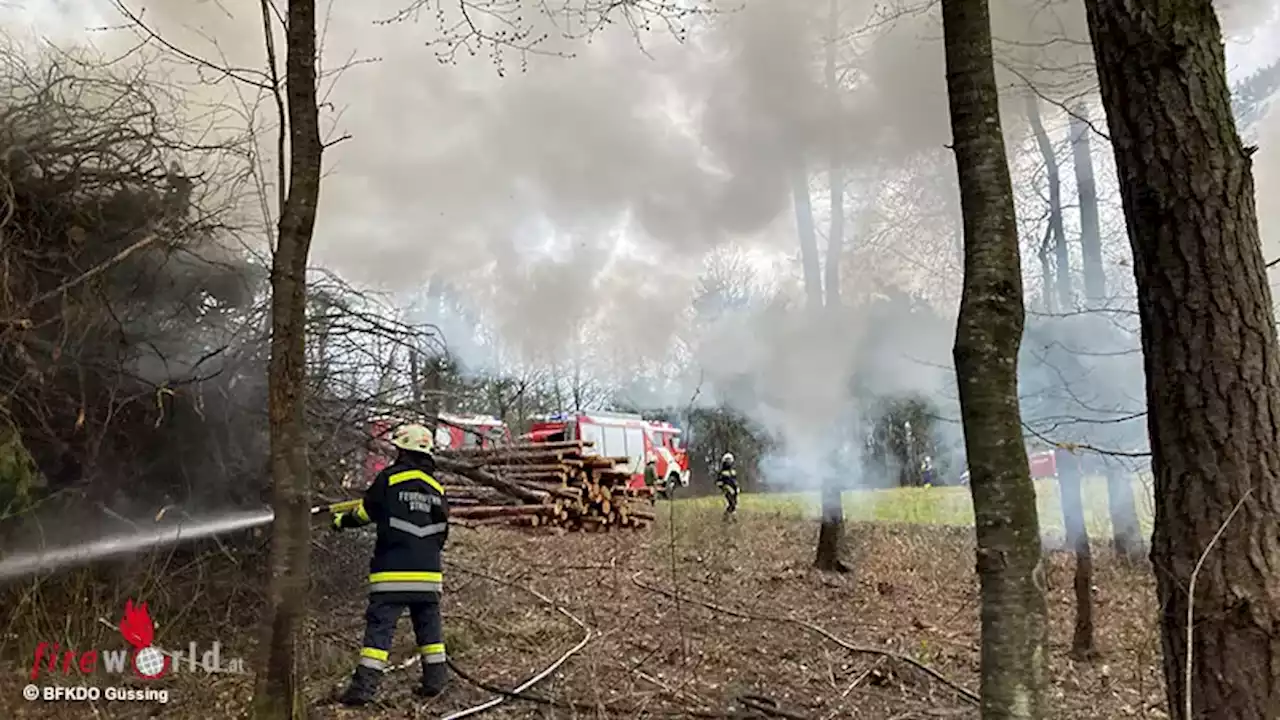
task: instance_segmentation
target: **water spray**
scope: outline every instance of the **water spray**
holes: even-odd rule
[[[54,569],[62,569],[87,564],[117,556],[157,549],[165,546],[262,527],[270,524],[276,518],[271,508],[260,508],[211,518],[180,521],[150,528],[142,527],[70,546],[11,553],[0,562],[0,583]],[[310,511],[312,516],[353,510],[360,505],[361,500],[350,500],[314,506]],[[169,508],[165,507],[155,516],[158,523]]]

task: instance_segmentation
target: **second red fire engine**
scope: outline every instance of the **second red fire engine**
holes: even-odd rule
[[[628,485],[632,487],[643,487],[645,466],[650,461],[654,462],[657,479],[668,487],[687,486],[689,481],[688,456],[679,439],[682,430],[667,422],[646,420],[639,414],[603,412],[578,413],[556,413],[532,423],[530,432],[521,438],[534,442],[549,442],[578,440],[591,442],[590,453],[603,456],[628,458],[627,470],[633,475]]]

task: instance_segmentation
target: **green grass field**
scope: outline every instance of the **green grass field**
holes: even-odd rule
[[[964,486],[853,491],[844,493],[845,519],[852,521],[914,524],[965,526],[974,524],[970,491]],[[817,493],[752,493],[741,495],[739,505],[739,513],[770,514],[782,517],[817,517],[819,508]],[[1108,537],[1111,531],[1106,483],[1104,477],[1085,478],[1083,491],[1087,524],[1092,537]],[[1058,482],[1051,480],[1036,481],[1040,521],[1045,535],[1061,535],[1064,531]],[[1135,476],[1133,484],[1136,506],[1144,534],[1150,534],[1153,509],[1149,481]],[[718,495],[677,500],[677,505],[703,511],[723,508],[723,500]]]

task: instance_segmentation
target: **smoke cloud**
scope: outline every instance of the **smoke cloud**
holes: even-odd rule
[[[691,343],[703,381],[715,386],[705,397],[727,401],[796,443],[844,419],[846,390],[855,385],[931,397],[949,408],[957,227],[940,24],[936,6],[877,9],[869,2],[843,2],[837,29],[829,26],[828,3],[817,0],[749,0],[741,11],[686,20],[683,44],[664,31],[609,25],[588,42],[563,40],[550,18],[530,16],[534,34],[550,33],[539,54],[505,53],[501,75],[483,43],[442,65],[428,43],[440,35],[431,17],[380,25],[410,0],[332,4],[323,37],[325,117],[331,140],[350,135],[328,149],[314,260],[354,281],[414,297],[436,278],[448,283],[508,350],[527,358],[554,357],[576,342],[590,323],[624,371],[671,356],[673,344],[690,333],[688,303],[709,252],[746,246],[786,261],[779,298],[724,315]],[[1022,99],[1028,81],[1045,97],[1046,124],[1061,142],[1067,119],[1053,104],[1090,101],[1094,82],[1081,3],[993,2],[993,18],[1011,156],[1019,154],[1026,135]],[[844,309],[816,316],[802,311],[794,262],[797,246],[790,179],[800,166],[813,172],[812,196],[820,246],[831,208],[822,172],[835,148],[851,175]],[[196,0],[124,3],[166,41],[219,67],[263,68],[262,21],[255,7]],[[191,89],[191,105],[237,105],[258,124],[264,161],[272,162],[271,105],[252,88],[224,80]],[[1109,256],[1124,259],[1127,242],[1117,218],[1107,145],[1098,137],[1094,144]],[[873,323],[865,309],[878,294],[896,285],[932,299],[934,320],[900,309]],[[1262,1],[1220,4],[1230,38],[1274,25],[1274,8]],[[474,368],[495,364],[493,349],[468,341],[475,323],[455,322],[446,334]],[[1259,195],[1280,184],[1280,158],[1266,141],[1256,158]],[[822,76],[824,42],[839,37],[836,65],[842,91],[834,104]],[[120,31],[80,35],[107,51],[126,47],[135,37]],[[99,2],[95,19],[61,17],[61,27],[119,22],[110,3]],[[1029,355],[1034,386],[1061,384],[1049,362]],[[1041,214],[1043,201],[1025,197],[1018,210],[1023,219]],[[665,391],[672,404],[687,401],[693,390],[684,384]],[[1112,265],[1113,286],[1128,287],[1126,266]],[[1064,150],[1064,194],[1075,192]],[[1277,138],[1274,114],[1265,121],[1262,137]],[[1277,218],[1264,214],[1264,234],[1274,237]],[[1033,254],[1023,264],[1035,276]]]

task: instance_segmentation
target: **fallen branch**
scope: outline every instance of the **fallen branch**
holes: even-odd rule
[[[641,582],[638,573],[630,578],[634,584],[643,589],[660,594],[677,601],[685,601],[700,605],[713,611],[747,620],[758,621],[771,621],[778,620],[798,626],[817,634],[851,652],[886,657],[913,666],[953,690],[967,701],[977,705],[981,703],[980,696],[928,666],[910,657],[879,648],[855,645],[838,637],[821,627],[803,620],[786,617],[769,617],[735,610],[704,601],[679,595],[670,591]]]
[[[585,631],[583,638],[545,669],[515,688],[512,693],[521,693],[543,680],[557,670],[571,657],[583,649],[595,636],[595,632],[580,619],[535,589],[460,566],[455,563],[450,563],[451,567],[472,575],[521,589],[554,608]],[[505,693],[498,696],[478,705],[445,716],[442,720],[457,720],[484,712],[510,699]],[[453,671],[465,680],[470,680],[451,660],[446,659]]]

